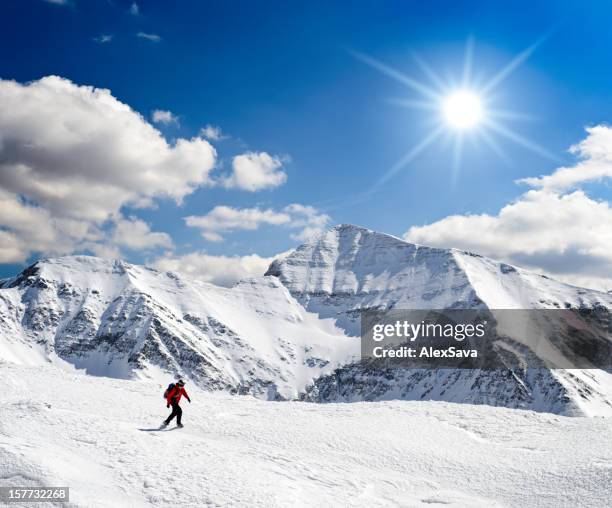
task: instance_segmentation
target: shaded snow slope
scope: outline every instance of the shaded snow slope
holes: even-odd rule
[[[194,403],[184,405],[184,429],[159,432],[140,431],[156,427],[166,412],[157,384],[78,375],[50,367],[28,367],[0,363],[0,486],[69,485],[72,507],[226,506],[277,507],[294,506],[444,506],[465,507],[517,506],[538,507],[608,506],[612,491],[612,429],[606,419],[568,418],[554,415],[463,404],[400,401],[368,403],[315,405],[296,402],[277,403],[205,392],[187,386]]]
[[[0,358],[21,363],[44,363],[47,359],[85,369],[90,374],[124,378],[135,376],[155,377],[164,372],[174,372],[191,378],[203,387],[257,395],[267,398],[293,398],[314,378],[338,365],[339,360],[345,360],[355,348],[355,339],[346,339],[330,320],[325,321],[306,311],[274,277],[244,280],[231,289],[187,280],[175,273],[165,273],[115,260],[76,256],[38,262],[14,279],[5,282],[0,292]]]
[[[351,335],[359,335],[361,311],[369,309],[507,309],[612,308],[611,294],[567,285],[538,274],[463,251],[431,248],[405,242],[395,237],[350,225],[341,225],[332,229],[319,238],[301,246],[289,255],[272,263],[267,274],[276,276],[305,308],[324,318],[332,318]],[[399,398],[415,400],[432,399],[498,405],[567,414],[612,415],[612,374],[601,370],[567,370],[525,369],[521,371],[474,371],[389,369],[383,372],[359,362],[342,367],[330,375],[322,377],[309,387],[304,399],[314,401],[338,401],[381,400]],[[523,337],[512,337],[520,343]]]

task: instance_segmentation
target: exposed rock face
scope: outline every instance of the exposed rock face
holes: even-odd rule
[[[321,238],[301,246],[288,256],[272,263],[267,274],[276,276],[305,308],[323,317],[331,317],[351,335],[359,335],[360,313],[367,309],[545,309],[605,307],[612,310],[612,300],[608,294],[566,285],[537,274],[466,252],[413,245],[394,237],[351,225],[341,225],[325,233]],[[431,399],[518,407],[567,414],[612,414],[612,378],[608,372],[597,370],[558,370],[536,369],[486,371],[474,370],[422,370],[395,368],[380,370],[367,361],[358,361],[339,368],[330,375],[317,379],[301,397],[306,400],[320,402],[394,399]]]
[[[13,279],[5,281],[0,293],[0,359],[29,363],[61,359],[92,374],[119,377],[143,376],[154,377],[164,372],[187,375],[204,388],[250,394],[267,398],[293,398],[314,378],[338,365],[340,356],[345,359],[355,344],[332,324],[307,313],[274,277],[265,277],[243,281],[231,289],[185,280],[177,274],[160,272],[120,261],[78,256],[37,262]]]

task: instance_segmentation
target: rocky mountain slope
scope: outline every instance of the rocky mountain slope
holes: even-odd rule
[[[14,279],[4,281],[0,293],[0,359],[27,364],[52,362],[72,365],[91,374],[122,378],[135,376],[168,380],[168,372],[192,378],[202,388],[252,394],[266,398],[294,398],[311,380],[332,369],[355,348],[355,339],[349,339],[329,320],[322,320],[305,310],[274,277],[243,280],[232,289],[186,280],[176,273],[165,273],[115,260],[78,256],[41,261],[31,266]]]
[[[612,415],[612,374],[604,370],[554,370],[525,368],[511,371],[379,369],[359,359],[359,321],[363,309],[466,309],[599,308],[612,309],[612,295],[566,285],[537,274],[465,252],[414,245],[391,236],[350,225],[340,225],[272,264],[264,277],[245,280],[228,289],[120,261],[78,256],[40,261],[12,279],[0,281],[0,359],[23,364],[56,363],[64,367],[84,369],[90,374],[122,378],[139,377],[167,380],[169,373],[187,376],[204,389],[252,394],[267,399],[301,398],[315,402],[402,399],[425,400],[430,399],[517,407],[565,414]]]
[[[408,243],[392,236],[349,225],[341,225],[325,233],[321,238],[301,246],[288,256],[272,263],[267,274],[276,276],[305,308],[324,318],[332,318],[351,335],[359,334],[360,314],[363,309],[513,309],[612,308],[612,299],[608,294],[567,285],[540,275],[470,253],[451,249],[437,249]],[[612,376],[603,370],[560,370],[534,369],[489,371],[441,369],[437,370],[377,369],[367,362],[350,363],[318,380],[308,389],[304,399],[319,402],[394,399],[433,399],[528,408],[566,414],[612,414]]]

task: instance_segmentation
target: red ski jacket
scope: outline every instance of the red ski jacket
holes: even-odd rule
[[[184,395],[190,403],[190,399],[187,393],[184,388],[185,387],[180,387],[176,384],[170,391],[168,394],[167,399],[167,404],[171,404],[173,400],[174,399],[176,403],[178,403],[183,395]]]

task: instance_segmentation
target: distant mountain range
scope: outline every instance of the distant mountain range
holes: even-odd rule
[[[84,256],[73,256],[39,261],[15,277],[0,282],[0,359],[23,364],[54,363],[61,367],[86,369],[87,374],[124,378],[145,377],[167,381],[170,373],[187,376],[201,387],[273,399],[301,399],[319,402],[393,399],[430,399],[518,407],[570,415],[612,415],[612,373],[604,370],[439,370],[377,369],[359,359],[359,314],[365,309],[538,309],[599,307],[612,310],[612,294],[567,285],[538,274],[466,252],[410,244],[392,236],[351,225],[339,225],[272,263],[264,277],[243,280],[230,289],[189,279],[177,273],[165,273],[120,261]]]

